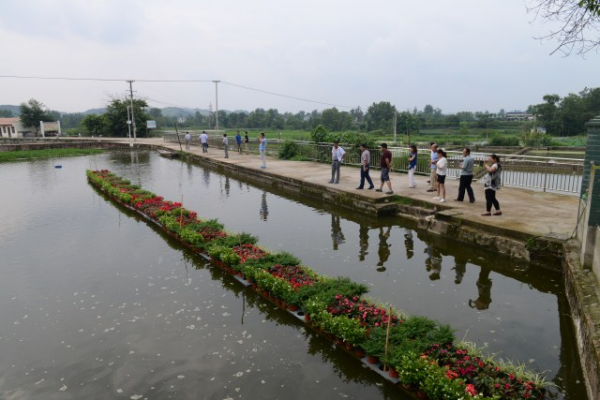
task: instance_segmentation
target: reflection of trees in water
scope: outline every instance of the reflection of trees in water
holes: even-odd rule
[[[442,264],[442,257],[440,251],[434,246],[428,244],[425,250],[427,256],[425,260],[425,266],[427,271],[430,272],[429,276],[430,280],[439,280],[441,276]]]
[[[340,221],[340,217],[332,214],[331,217],[331,235],[333,243],[333,250],[338,250],[339,245],[345,242],[345,238],[343,233],[341,229]]]
[[[479,277],[477,281],[478,294],[478,298],[475,300],[469,299],[469,306],[478,310],[483,310],[488,309],[491,302],[492,302],[491,295],[492,280],[488,277],[491,271],[489,268],[482,267],[480,271]]]
[[[359,224],[359,259],[360,261],[364,261],[365,257],[368,253],[368,246],[369,234],[368,236],[369,228],[365,225]]]
[[[377,271],[382,272],[386,270],[384,265],[387,261],[391,253],[390,249],[391,245],[387,243],[390,236],[391,226],[388,226],[386,231],[384,233],[384,228],[382,227],[379,228],[379,248],[378,253],[379,257],[379,261],[377,265]]]
[[[260,219],[264,221],[267,221],[268,215],[269,214],[267,200],[267,193],[263,191],[261,198],[261,205],[259,213],[260,215]]]

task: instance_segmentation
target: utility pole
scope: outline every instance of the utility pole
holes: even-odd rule
[[[220,80],[213,80],[213,81],[215,84],[216,105],[215,118],[216,116],[216,129],[218,132],[219,128],[219,124],[218,111],[219,110],[218,105],[218,82],[219,84]]]
[[[393,125],[394,139],[394,145],[395,145],[397,137],[397,113],[398,112],[394,111]]]
[[[133,93],[132,86],[133,80],[128,80],[130,87],[130,95],[131,115],[131,121],[133,125],[133,134],[134,142],[136,139],[136,126],[134,113],[133,98]]]
[[[127,110],[127,118],[128,118],[127,122],[128,126],[128,138],[131,139],[131,123],[130,110],[130,106],[126,106]]]

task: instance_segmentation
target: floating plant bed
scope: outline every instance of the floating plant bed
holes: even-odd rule
[[[445,399],[544,399],[547,383],[543,378],[519,365],[497,362],[470,343],[456,341],[451,327],[421,316],[409,316],[391,307],[376,303],[366,297],[367,287],[343,277],[329,277],[318,274],[287,252],[273,253],[257,245],[257,238],[247,233],[226,232],[217,220],[201,220],[195,212],[185,209],[181,203],[168,201],[105,170],[95,171],[87,170],[88,181],[113,200],[156,225],[174,239],[231,275],[244,286],[253,290],[277,306],[286,310],[304,324],[308,325],[390,382],[420,398]]]

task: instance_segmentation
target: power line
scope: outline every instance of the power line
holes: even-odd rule
[[[225,81],[218,81],[224,84],[234,87],[266,94],[279,97],[312,103],[349,109],[352,109],[353,107],[308,99],[269,91],[261,89],[254,88],[247,86]],[[23,76],[13,75],[0,75],[0,78],[29,79],[46,80],[82,81],[116,82],[128,82],[132,79],[98,78],[84,78],[62,77]],[[179,79],[135,79],[136,82],[155,83],[209,83],[216,82],[213,80],[180,79]]]
[[[260,89],[253,88],[246,86],[233,83],[225,81],[221,81],[223,84],[244,89],[263,93],[276,96],[297,100],[313,103],[338,107],[351,109],[354,108],[350,106],[340,105],[324,102],[307,99],[288,95],[272,92]]]
[[[47,80],[54,80],[77,81],[90,81],[113,82],[128,82],[132,79],[101,78],[84,78],[62,77],[52,77],[30,76],[4,75],[0,75],[0,78],[30,79]],[[209,83],[213,80],[205,80],[183,79],[179,80],[169,79],[135,79],[136,82],[145,82],[168,83]]]

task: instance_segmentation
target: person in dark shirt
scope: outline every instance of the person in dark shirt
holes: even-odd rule
[[[391,183],[389,176],[389,173],[391,169],[392,163],[392,154],[387,148],[387,144],[383,142],[380,146],[382,152],[380,165],[381,167],[381,184],[379,189],[376,189],[377,192],[383,192],[383,186],[387,183],[388,190],[385,194],[393,194]]]

